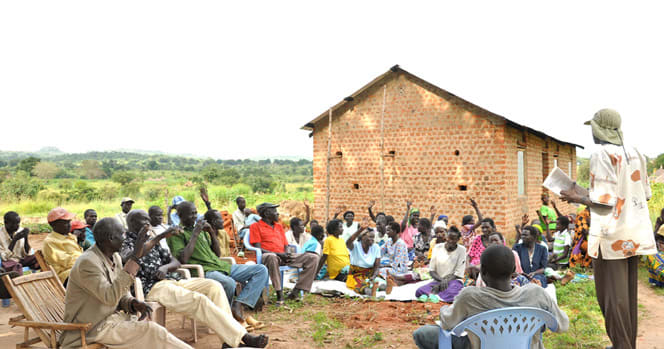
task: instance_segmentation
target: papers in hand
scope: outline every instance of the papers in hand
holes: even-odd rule
[[[544,181],[542,185],[549,190],[560,196],[561,190],[568,190],[572,188],[575,182],[565,173],[559,168],[555,167]]]

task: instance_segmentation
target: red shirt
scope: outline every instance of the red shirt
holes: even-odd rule
[[[274,226],[270,226],[262,220],[250,226],[250,244],[260,243],[262,249],[277,253],[284,253],[287,242],[283,228],[281,224],[275,222]]]

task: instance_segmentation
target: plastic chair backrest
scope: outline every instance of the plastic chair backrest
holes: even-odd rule
[[[530,348],[532,337],[545,326],[552,331],[556,331],[558,327],[557,321],[552,314],[542,309],[530,307],[510,307],[487,311],[473,316],[460,323],[451,331],[454,335],[459,336],[465,331],[470,331],[480,339],[482,348],[493,348],[497,349],[504,348],[508,349],[525,348]]]
[[[250,244],[250,230],[248,230],[244,237],[244,243],[245,249],[250,251],[254,251],[256,255],[256,264],[261,264],[262,258],[262,251],[259,249],[255,247]]]

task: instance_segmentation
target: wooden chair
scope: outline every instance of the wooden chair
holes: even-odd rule
[[[92,327],[92,323],[63,323],[65,290],[55,272],[50,268],[44,271],[23,276],[12,279],[7,275],[2,278],[5,285],[23,315],[9,319],[8,324],[12,326],[20,326],[25,328],[24,335],[24,342],[18,343],[15,348],[37,348],[31,345],[42,342],[49,348],[58,348],[57,341],[63,330],[79,330],[81,334],[81,348],[105,348],[99,344],[86,344],[85,333]],[[29,338],[29,331],[31,327],[39,337]]]

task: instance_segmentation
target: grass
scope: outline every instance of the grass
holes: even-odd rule
[[[318,312],[313,315],[313,323],[311,326],[313,332],[312,337],[314,341],[317,345],[322,346],[327,343],[331,343],[332,339],[337,337],[337,330],[341,329],[345,326],[341,322],[329,317],[323,312]]]
[[[553,333],[549,331],[545,332],[544,337],[544,347],[549,348],[602,348],[609,344],[608,340],[605,334],[603,317],[600,310],[597,302],[594,282],[590,281],[575,283],[570,283],[565,286],[556,283],[558,303],[561,308],[568,316],[570,320],[570,324],[568,332],[564,333]],[[580,273],[589,274],[578,268],[575,272]]]

